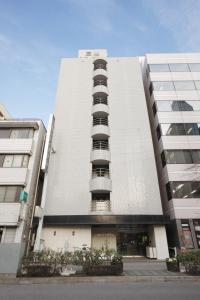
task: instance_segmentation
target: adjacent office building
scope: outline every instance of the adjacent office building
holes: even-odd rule
[[[45,175],[41,207],[43,211],[39,220],[35,245],[35,250],[50,248],[59,251],[71,251],[88,247],[96,248],[107,247],[116,249],[124,255],[145,255],[147,250],[147,256],[162,259],[168,257],[168,249],[165,226],[169,221],[169,216],[164,216],[162,208],[148,113],[144,91],[140,61],[138,57],[108,57],[106,50],[80,50],[78,58],[70,58],[62,60],[59,78],[55,114],[55,125],[52,117],[49,128],[44,159]]]
[[[31,246],[31,228],[35,204],[37,196],[40,167],[45,136],[45,128],[42,121],[34,119],[11,119],[4,107],[0,106],[0,192],[0,273],[12,276],[16,274],[20,266],[21,259]]]
[[[167,228],[169,246],[179,249],[191,249],[200,248],[200,54],[191,53],[193,54],[148,54],[142,59],[143,63],[143,74],[146,91],[147,103],[152,131],[153,141],[163,207],[165,215],[169,215],[171,220],[170,224]]]

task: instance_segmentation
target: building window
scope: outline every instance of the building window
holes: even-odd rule
[[[174,81],[175,90],[178,91],[191,90],[195,90],[195,85],[193,81],[188,81],[184,80],[186,81]]]
[[[172,110],[171,105],[171,101],[156,101],[157,107],[157,111],[164,112],[168,112]]]
[[[18,128],[14,129],[0,129],[0,138],[5,139],[11,138],[16,139],[21,138],[19,139],[29,138],[33,138],[34,129],[32,128]]]
[[[158,140],[159,140],[161,136],[161,132],[160,125],[158,125],[156,129],[156,132]]]
[[[175,90],[174,85],[172,81],[154,81],[153,83],[152,81],[153,89],[153,90],[158,91],[173,91]]]
[[[171,190],[170,183],[169,181],[166,185],[166,191],[168,200],[171,200],[172,199],[172,195]]]
[[[200,63],[190,63],[189,66],[191,72],[200,72]]]
[[[169,69],[169,65],[167,64],[149,64],[149,68],[150,72],[167,72],[171,71]]]
[[[194,230],[195,230],[196,238],[198,246],[199,249],[200,247],[200,219],[196,219],[198,220],[193,220]]]
[[[163,124],[165,123],[161,124],[160,123],[161,131],[162,135],[167,135],[171,136],[176,135],[176,136],[181,135],[199,135],[200,133],[199,129],[200,125],[200,124],[196,123],[169,123]]]
[[[189,221],[187,220],[181,220],[182,231],[182,235],[184,246],[187,249],[193,249],[194,247],[192,236],[190,228]]]
[[[161,157],[163,168],[167,162],[168,165],[169,164],[200,164],[200,150],[166,150],[161,153]]]
[[[20,186],[0,186],[0,202],[7,202],[5,203],[14,202],[19,202],[20,196],[20,194],[23,188]]]
[[[170,71],[173,72],[189,72],[189,69],[188,64],[184,63],[171,63],[173,64],[169,64]]]
[[[172,198],[180,198],[184,199],[189,198],[200,198],[200,182],[196,181],[186,182],[178,181],[174,181],[172,182],[168,182],[166,186],[167,189],[170,189],[170,193],[169,195],[167,190],[168,198],[169,201]]]
[[[4,228],[0,227],[0,244],[2,241],[3,233],[3,229]]]
[[[157,112],[156,104],[155,101],[152,107],[152,109],[154,116],[155,116]]]
[[[196,100],[198,101],[193,100],[189,101],[185,100],[175,100],[171,101],[169,100],[166,100],[162,101],[156,101],[157,109],[157,110],[161,112],[178,111],[200,111],[200,101]]]
[[[199,90],[200,90],[200,80],[196,80],[195,83],[196,89]]]
[[[23,167],[21,168],[26,168],[28,167],[29,157],[28,155],[12,155],[0,154],[0,168],[18,168]]]

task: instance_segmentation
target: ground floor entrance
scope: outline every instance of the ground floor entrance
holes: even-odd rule
[[[116,237],[117,248],[118,252],[124,256],[145,256],[146,254],[146,246],[148,245],[149,241],[149,237],[147,229],[145,226],[137,225],[139,226],[127,226],[119,227],[117,228]]]

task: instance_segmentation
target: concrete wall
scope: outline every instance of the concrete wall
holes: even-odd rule
[[[112,185],[111,201],[112,213],[117,214],[155,214],[162,214],[161,204],[151,136],[139,62],[138,58],[107,58],[108,87],[109,93],[108,101],[110,109],[109,122],[111,135],[110,139],[111,159],[110,165]],[[56,152],[51,155],[49,169],[45,215],[84,215],[90,213],[90,206],[91,196],[89,190],[89,185],[91,174],[90,154],[92,142],[91,135],[92,119],[91,115],[92,107],[93,73],[93,58],[77,58],[75,59],[63,59],[62,61],[58,85],[55,115],[55,127],[53,139],[53,147]]]
[[[17,272],[21,262],[21,259],[24,253],[24,244],[16,243],[8,243],[3,244],[0,244],[0,274],[13,274],[13,276],[15,276]]]
[[[72,226],[74,227],[67,227],[63,228],[57,227],[49,227],[43,228],[42,235],[41,239],[43,240],[42,242],[43,248],[48,248],[52,249],[56,251],[70,251],[79,250],[83,248],[84,247],[91,247],[91,227],[87,226],[83,227]]]

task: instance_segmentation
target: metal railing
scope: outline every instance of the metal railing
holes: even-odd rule
[[[94,63],[94,70],[98,69],[102,69],[107,70],[107,68],[106,63]]]
[[[100,150],[98,149],[103,150],[109,150],[109,147],[108,140],[93,140],[93,150]]]
[[[103,125],[108,126],[108,117],[95,117],[94,115],[93,120],[93,126],[98,125]]]
[[[111,207],[110,200],[92,200],[91,203],[91,211],[110,211],[111,209]]]
[[[110,174],[109,169],[105,168],[104,168],[98,167],[100,168],[96,168],[92,170],[92,178],[101,177],[110,178]]]
[[[107,80],[105,79],[94,79],[94,86],[93,84],[94,87],[100,85],[108,86],[107,85]]]
[[[93,100],[93,105],[99,104],[103,104],[107,105],[108,104],[107,99],[107,97],[94,97]]]

